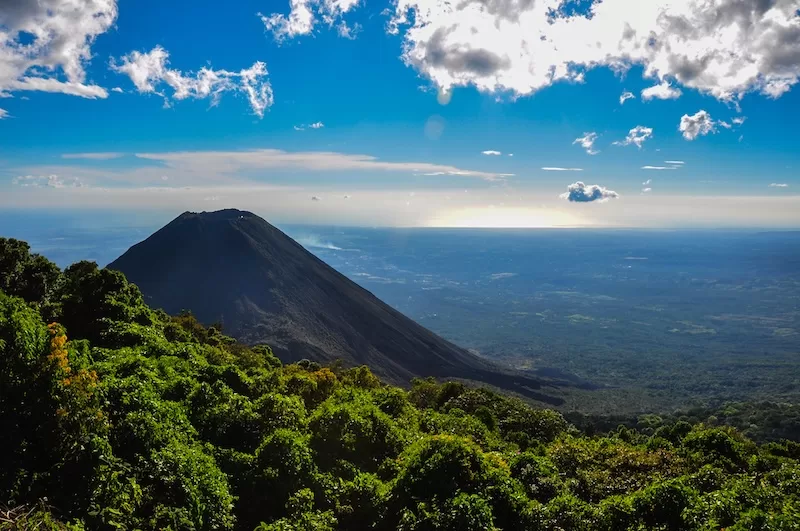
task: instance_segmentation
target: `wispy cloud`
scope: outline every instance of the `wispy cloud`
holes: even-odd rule
[[[556,167],[542,167],[541,169],[544,171],[560,171],[558,172],[565,171],[583,171],[583,169],[581,168],[576,168]]]
[[[786,188],[790,186],[786,183],[772,183],[768,186],[770,187],[779,188]]]
[[[263,149],[247,151],[210,151],[155,153],[136,153],[137,158],[158,161],[170,168],[191,173],[216,173],[222,175],[243,171],[280,168],[325,172],[332,171],[374,171],[403,172],[426,175],[447,175],[477,178],[492,181],[511,176],[514,174],[465,169],[448,165],[420,162],[405,162],[383,161],[368,155],[316,151],[302,152],[291,152],[274,149]]]
[[[74,153],[62,154],[60,158],[67,159],[77,159],[100,160],[107,160],[119,158],[124,156],[124,153],[114,152],[99,152],[95,153]]]
[[[630,99],[635,99],[636,97],[632,92],[628,91],[624,91],[620,96],[619,101],[620,105],[624,105],[625,101],[629,100]]]
[[[307,129],[321,129],[325,127],[323,123],[318,121],[310,124],[301,124],[293,126],[293,129],[297,131],[303,131]]]
[[[64,179],[54,174],[45,176],[37,176],[31,175],[19,176],[12,179],[12,184],[21,187],[46,188],[66,188],[71,187],[78,188],[86,186],[81,180],[76,177]]]
[[[582,148],[584,148],[587,154],[591,155],[595,155],[599,153],[599,151],[594,149],[594,145],[599,135],[595,132],[584,132],[583,136],[575,139],[572,144],[580,144]]]
[[[486,150],[481,152],[483,155],[492,156],[498,156],[502,155],[502,152],[494,150]]]
[[[678,166],[657,166],[648,165],[640,167],[643,170],[673,170],[678,169]]]
[[[0,108],[0,120],[7,118],[9,116],[8,111],[7,111],[4,109]]]
[[[674,160],[668,160],[664,161],[664,163],[672,165],[683,165],[685,164],[684,161]]]
[[[119,61],[112,59],[110,66],[111,70],[128,76],[139,93],[161,95],[164,99],[165,105],[169,106],[171,100],[198,99],[210,99],[212,106],[217,106],[224,92],[234,92],[245,96],[254,114],[261,119],[274,102],[274,98],[265,63],[260,61],[253,64],[250,68],[235,72],[223,70],[214,70],[204,65],[197,73],[185,72],[169,67],[169,53],[159,45],[147,52],[134,51],[122,57]],[[170,96],[166,92],[167,87],[173,92]]]
[[[615,145],[624,146],[635,145],[640,149],[646,140],[652,138],[653,134],[653,129],[645,126],[637,126],[631,129],[625,139],[621,141],[616,141],[612,143]]]
[[[338,36],[351,40],[355,38],[361,28],[360,23],[349,26],[343,18],[345,14],[358,6],[360,0],[327,0],[323,1],[307,0],[291,0],[290,5],[290,10],[289,14],[275,13],[265,15],[261,13],[257,14],[264,25],[266,30],[274,35],[275,40],[279,42],[297,37],[311,34],[317,22],[322,21],[331,29],[335,26]]]

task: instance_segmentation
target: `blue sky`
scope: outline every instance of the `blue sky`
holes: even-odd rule
[[[602,2],[474,0],[454,6],[442,0],[403,0],[397,3],[341,0],[243,1],[220,7],[215,3],[98,0],[75,12],[66,0],[9,1],[0,10],[0,95],[0,208],[109,208],[167,211],[249,208],[277,221],[372,225],[539,226],[800,226],[800,154],[796,124],[800,111],[800,16],[794,3],[721,0],[711,7],[697,0],[639,2],[616,0]],[[595,139],[590,147],[582,147],[578,138]]]

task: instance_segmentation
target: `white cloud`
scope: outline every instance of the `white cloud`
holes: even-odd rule
[[[573,145],[577,143],[581,145],[582,149],[583,147],[589,155],[595,155],[599,153],[599,151],[594,149],[594,144],[597,139],[598,135],[596,132],[584,132],[584,136],[578,138],[573,141]]]
[[[605,202],[611,199],[619,198],[619,194],[604,187],[597,185],[588,185],[579,181],[568,186],[568,191],[560,195],[561,199],[566,199],[571,202]]]
[[[7,118],[9,115],[8,111],[7,111],[4,109],[0,108],[0,120]]]
[[[649,179],[642,183],[643,186],[648,186],[652,183],[652,179]]]
[[[746,117],[736,117],[732,119],[732,123],[735,125],[741,125],[746,121]]]
[[[684,165],[685,163],[684,161],[674,160],[668,160],[664,161],[666,164],[675,165]]]
[[[96,38],[113,26],[118,13],[116,0],[77,1],[73,0],[3,0],[0,4],[0,96],[17,91],[42,91],[68,94],[88,98],[106,98],[108,94],[105,88],[86,82],[86,67],[92,56],[91,48]]]
[[[338,34],[344,38],[353,39],[360,29],[360,25],[348,26],[342,17],[357,6],[361,0],[290,0],[290,14],[273,13],[267,16],[261,13],[257,13],[265,27],[266,31],[273,33],[275,39],[279,42],[299,36],[311,34],[316,24],[321,21],[329,27],[336,27]]]
[[[76,177],[64,179],[54,174],[46,176],[41,176],[27,175],[15,177],[12,181],[13,185],[24,187],[47,188],[59,188],[76,187],[74,188],[84,187],[85,185],[80,179]]]
[[[196,73],[189,72],[185,74],[179,70],[169,68],[169,53],[159,45],[149,52],[143,53],[136,51],[122,57],[119,62],[112,60],[110,67],[116,72],[127,75],[132,81],[138,92],[159,94],[165,98],[165,102],[169,103],[170,99],[181,100],[189,98],[198,99],[210,98],[212,106],[216,106],[224,92],[236,92],[245,96],[254,114],[262,118],[264,113],[274,102],[272,89],[267,77],[268,73],[264,62],[256,62],[249,68],[234,72],[203,67]],[[163,84],[172,89],[172,95],[167,95],[164,91]]]
[[[490,181],[501,180],[514,174],[469,170],[447,165],[430,163],[381,161],[375,157],[367,155],[317,151],[305,152],[290,152],[274,149],[262,149],[247,151],[199,151],[189,152],[143,153],[135,154],[139,158],[158,161],[170,168],[180,171],[187,178],[205,175],[234,175],[241,171],[246,171],[281,168],[291,170],[326,171],[378,171],[401,172],[426,175],[446,175],[478,178]]]
[[[772,183],[768,186],[770,187],[785,188],[789,187],[789,185],[785,183]]]
[[[306,124],[302,124],[293,126],[293,129],[297,131],[303,131],[307,128],[314,129],[320,129],[325,127],[323,123],[321,122],[314,122],[316,123]]]
[[[653,136],[653,129],[648,127],[641,126],[637,126],[630,130],[625,140],[621,141],[615,141],[613,145],[627,146],[632,144],[637,146],[640,150],[644,142]]]
[[[340,37],[350,40],[355,40],[358,34],[362,30],[362,26],[357,23],[352,26],[348,26],[345,21],[341,21],[337,26],[337,32]]]
[[[721,100],[739,100],[746,92],[757,91],[770,97],[778,97],[797,83],[800,72],[800,21],[795,0],[652,0],[634,2],[630,0],[608,0],[592,2],[587,14],[565,8],[568,3],[562,0],[398,0],[389,27],[390,32],[404,34],[403,60],[441,87],[472,85],[483,91],[527,95],[559,81],[581,82],[587,69],[604,66],[623,72],[633,65],[643,65],[645,77],[657,80],[673,79],[681,85],[708,93]]]
[[[646,188],[642,188],[642,193],[645,194],[652,192],[652,188],[650,187],[644,187]]]
[[[654,99],[659,99],[663,100],[679,98],[682,94],[681,90],[672,86],[671,83],[665,80],[659,84],[642,90],[641,95],[643,101],[648,101]]]
[[[640,168],[643,170],[674,170],[679,168],[676,166],[657,166],[647,165]]]
[[[542,167],[541,169],[544,171],[582,171],[584,170],[580,168],[576,168],[554,167]]]
[[[507,156],[509,157],[513,157],[514,155],[514,153],[508,153]]]
[[[124,93],[124,91],[122,88],[118,87],[115,87],[111,89],[112,92],[119,93]]]
[[[78,159],[101,160],[108,160],[122,157],[125,153],[113,152],[99,152],[97,153],[76,153],[62,154],[60,158],[67,159]]]
[[[695,140],[699,136],[704,136],[710,133],[716,133],[716,128],[717,124],[712,118],[709,113],[704,110],[701,110],[691,116],[687,115],[683,115],[680,122],[679,129],[685,139],[691,141]]]
[[[619,101],[620,105],[624,105],[625,101],[629,99],[634,99],[636,98],[634,94],[632,92],[628,91],[624,91],[621,95],[619,99]]]
[[[484,150],[486,151],[482,151],[483,156],[484,155],[491,156],[499,156],[503,154],[499,151],[491,150]]]

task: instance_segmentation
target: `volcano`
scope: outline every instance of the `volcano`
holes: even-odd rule
[[[188,309],[204,324],[221,323],[224,332],[247,344],[268,344],[285,363],[307,359],[327,364],[338,359],[348,366],[367,365],[378,376],[394,384],[407,385],[412,378],[429,376],[480,382],[552,404],[562,400],[539,391],[547,381],[501,367],[445,340],[394,309],[326,264],[264,219],[250,212],[229,209],[215,212],[184,213],[142,242],[135,245],[107,267],[123,273],[139,287],[149,305],[172,314]]]

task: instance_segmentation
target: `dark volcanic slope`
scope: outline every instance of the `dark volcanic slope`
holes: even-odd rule
[[[211,213],[184,213],[144,241],[134,246],[108,267],[122,272],[141,289],[150,305],[174,314],[184,309],[190,310],[204,323],[222,322],[225,332],[247,343],[268,343],[286,362],[307,358],[324,362],[339,358],[349,365],[366,364],[377,374],[395,383],[405,384],[414,376],[431,376],[475,380],[547,401],[555,400],[532,391],[540,386],[540,381],[501,369],[441,338],[395,310],[327,265],[263,219],[251,213],[237,210],[225,210]]]

